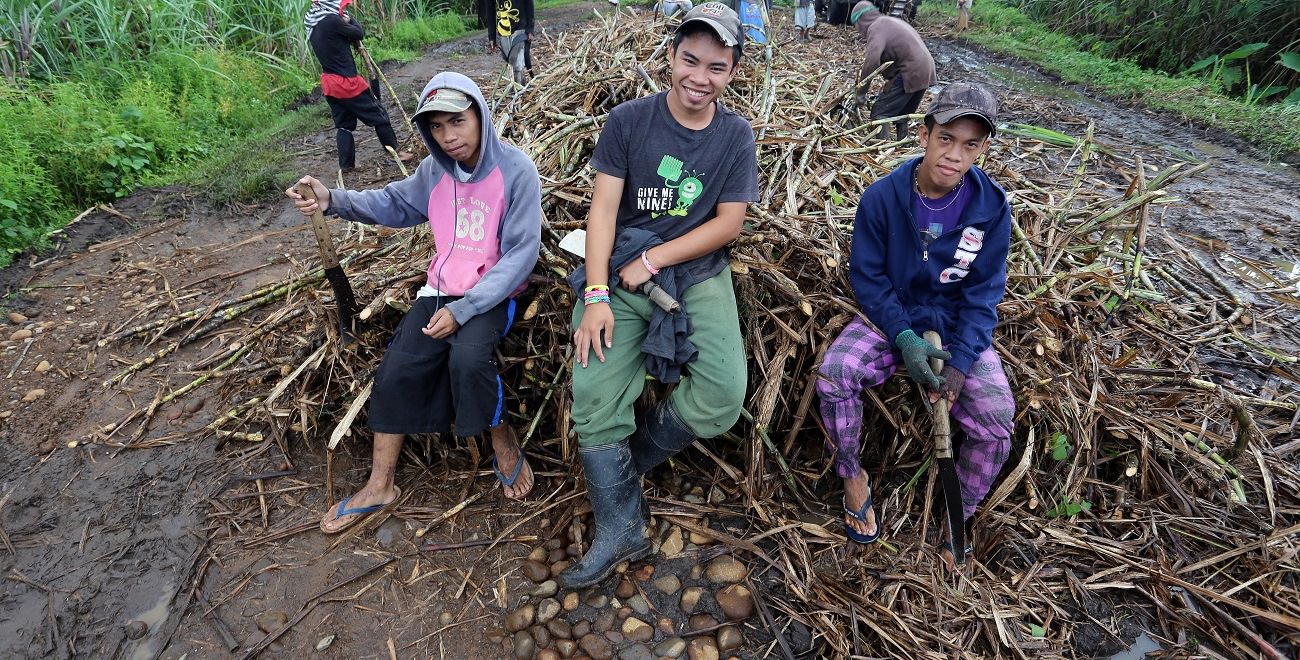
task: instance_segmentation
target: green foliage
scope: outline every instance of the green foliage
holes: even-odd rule
[[[0,72],[11,81],[30,77],[49,81],[71,75],[81,62],[92,59],[107,64],[122,65],[140,61],[162,52],[186,52],[212,49],[261,53],[271,58],[301,67],[312,63],[302,19],[310,4],[307,0],[34,0],[0,0]],[[476,0],[457,0],[452,5],[436,0],[376,0],[354,4],[350,9],[369,30],[380,30],[403,20],[433,18],[451,11],[466,14],[476,14]]]
[[[50,219],[66,213],[59,192],[50,181],[29,145],[11,131],[0,131],[0,152],[5,155],[0,161],[0,266],[9,265],[13,254],[42,242],[50,226]]]
[[[385,31],[380,39],[368,47],[376,61],[409,61],[417,58],[421,49],[429,44],[438,43],[459,37],[468,31],[468,27],[461,15],[451,14],[442,14],[434,17],[409,19],[398,22]]]
[[[1067,459],[1073,447],[1064,433],[1058,432],[1051,438],[1049,445],[1052,457],[1055,461],[1063,461]]]
[[[327,120],[323,104],[288,114],[283,110],[317,85],[317,64],[306,56],[302,19],[306,0],[167,0],[63,0],[0,0],[0,155],[0,265],[7,264],[13,253],[40,244],[48,233],[89,205],[121,198],[141,186],[184,180],[207,183],[220,200],[246,199],[278,190],[287,174],[289,157],[278,147],[286,136],[316,129]],[[428,0],[376,0],[360,9],[378,47],[391,42],[410,60],[423,46],[462,35],[466,28],[461,16],[439,13],[446,5]]]
[[[1074,517],[1085,511],[1090,511],[1092,504],[1089,500],[1081,500],[1078,502],[1070,502],[1062,496],[1061,501],[1055,506],[1044,514],[1046,518],[1067,517]]]
[[[109,135],[103,139],[104,149],[107,153],[104,159],[104,169],[100,172],[99,188],[102,193],[114,199],[126,196],[151,172],[155,158],[153,143],[130,133],[126,132],[116,135]]]
[[[1079,37],[1085,50],[1098,49],[1096,54],[1122,59],[1131,58],[1141,66],[1171,73],[1180,71],[1211,55],[1233,54],[1243,48],[1256,47],[1236,60],[1264,51],[1281,53],[1295,47],[1300,23],[1300,4],[1292,0],[1193,0],[1189,3],[1170,0],[1135,0],[1099,3],[1088,0],[1000,0],[1052,29]],[[1246,67],[1239,67],[1243,81],[1249,68],[1251,78],[1267,85],[1281,85],[1290,88],[1300,86],[1300,77],[1278,65],[1275,57],[1257,58]],[[1273,44],[1275,51],[1259,44]]]
[[[1200,76],[1174,76],[1146,70],[1134,60],[1106,58],[1091,51],[1085,40],[1056,33],[1007,4],[1005,0],[978,3],[974,8],[971,29],[964,33],[965,38],[993,50],[1031,61],[1069,82],[1080,83],[1120,99],[1178,113],[1213,127],[1228,131],[1256,143],[1271,157],[1300,151],[1300,107],[1294,104],[1251,104],[1224,95]],[[943,3],[926,3],[922,8],[922,13],[955,15],[955,8]]]

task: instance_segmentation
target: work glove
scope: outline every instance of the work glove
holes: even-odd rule
[[[962,391],[966,377],[964,373],[949,365],[945,365],[942,370],[939,377],[943,384],[938,389],[938,394],[950,402],[954,402],[957,397]]]
[[[894,341],[895,347],[900,351],[906,367],[912,378],[931,390],[937,390],[944,380],[936,375],[931,368],[928,361],[929,358],[939,358],[945,360],[951,360],[951,353],[934,347],[910,329],[907,329],[897,335]]]

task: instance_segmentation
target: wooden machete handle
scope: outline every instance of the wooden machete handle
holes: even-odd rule
[[[337,267],[339,263],[328,228],[318,202],[317,210],[311,215],[311,223],[318,245],[323,267],[327,269]],[[301,183],[296,185],[295,189],[303,198],[312,201],[318,201],[316,196],[311,186]]]
[[[951,431],[949,409],[950,405],[946,397],[940,396],[939,400],[933,404],[933,429],[932,433],[936,458],[952,458]],[[942,343],[940,335],[934,330],[924,332],[924,339],[936,348],[942,349]],[[930,365],[933,372],[937,375],[942,371],[944,364],[941,358],[930,358]]]

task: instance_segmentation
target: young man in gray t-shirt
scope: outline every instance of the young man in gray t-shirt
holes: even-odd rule
[[[748,121],[717,101],[737,71],[741,52],[741,23],[735,11],[720,2],[709,2],[691,10],[677,31],[670,50],[672,83],[669,91],[622,104],[611,112],[591,161],[597,172],[587,230],[585,265],[569,278],[583,296],[572,314],[577,355],[573,378],[573,417],[595,522],[595,541],[582,559],[559,576],[566,589],[590,585],[605,579],[619,562],[642,558],[651,552],[643,531],[650,515],[638,477],[699,438],[712,438],[728,430],[739,417],[746,387],[746,368],[726,246],[739,235],[748,204],[759,198],[754,134]],[[638,424],[632,406],[642,392],[647,374],[679,385]],[[650,279],[681,302],[682,311],[670,315],[636,290]]]

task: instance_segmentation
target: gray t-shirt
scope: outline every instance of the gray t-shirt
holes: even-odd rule
[[[651,231],[666,241],[680,237],[716,216],[718,202],[753,202],[758,200],[758,177],[754,134],[749,121],[718,103],[711,124],[702,130],[691,130],[678,123],[671,115],[664,92],[623,103],[612,110],[594,151],[591,164],[598,171],[624,180],[624,189],[617,216],[618,228],[634,227]],[[725,264],[726,252],[724,247],[711,256],[717,271]]]

